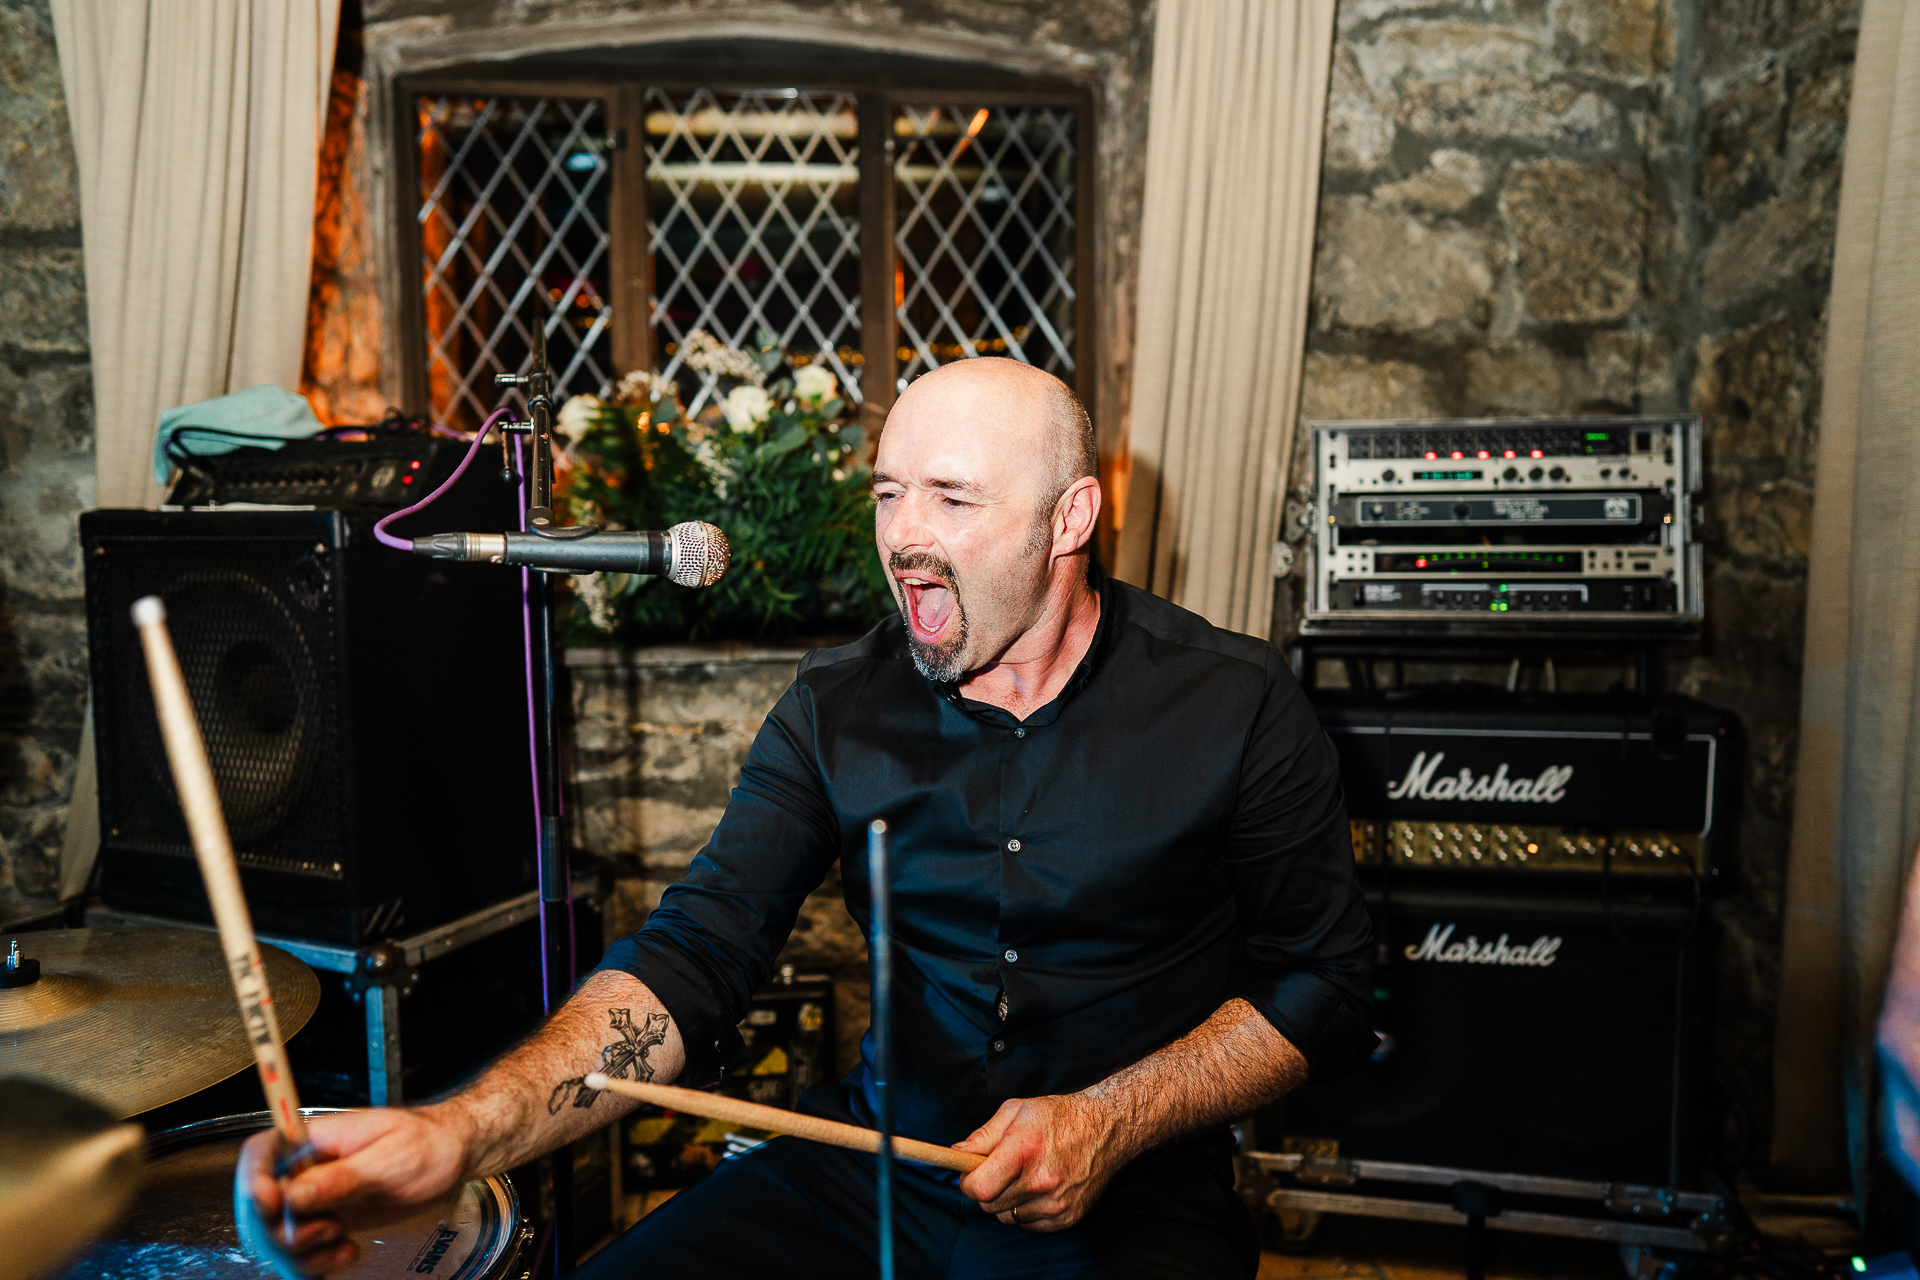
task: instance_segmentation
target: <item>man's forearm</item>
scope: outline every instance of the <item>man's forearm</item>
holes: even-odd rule
[[[424,1109],[429,1116],[464,1129],[468,1144],[468,1178],[495,1175],[554,1149],[621,1116],[638,1105],[628,1099],[585,1088],[584,1075],[598,1071],[617,1078],[668,1084],[680,1074],[686,1060],[680,1033],[660,1001],[636,977],[605,970],[589,977],[556,1015],[458,1095]]]
[[[1308,1067],[1301,1053],[1245,1000],[1235,998],[1222,1005],[1206,1022],[1172,1044],[1082,1092],[1108,1120],[1110,1142],[1127,1160],[1164,1143],[1233,1121],[1275,1101],[1306,1079]]]

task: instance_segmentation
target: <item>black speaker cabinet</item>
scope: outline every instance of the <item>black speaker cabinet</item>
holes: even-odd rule
[[[1685,898],[1587,882],[1572,887],[1390,887],[1369,893],[1385,963],[1376,971],[1377,1025],[1385,1037],[1377,1057],[1334,1085],[1303,1087],[1258,1120],[1260,1146],[1359,1159],[1693,1189],[1699,1174],[1696,1095],[1708,1018],[1709,909]]]
[[[356,944],[420,930],[532,887],[534,836],[519,574],[499,567],[429,561],[377,545],[368,519],[332,511],[94,511],[81,516],[101,807],[101,892],[112,908],[207,920],[206,900],[165,757],[129,605],[141,595],[160,596],[200,722],[256,926],[263,932]]]

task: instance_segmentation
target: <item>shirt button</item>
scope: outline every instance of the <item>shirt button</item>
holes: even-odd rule
[[[1019,957],[1017,950],[1011,949],[1007,949],[1003,954],[1003,959],[1009,964],[1017,962]]]
[[[1006,848],[1009,852],[1017,854],[1020,853],[1023,847],[1022,842],[1017,838],[1007,840]]]
[[[1006,1049],[1006,1043],[1004,1039],[996,1038],[991,1043],[991,1048],[994,1053],[1004,1053]]]
[[[1014,737],[1017,739],[1023,739],[1026,735],[1026,729],[1023,727],[1014,729]]]

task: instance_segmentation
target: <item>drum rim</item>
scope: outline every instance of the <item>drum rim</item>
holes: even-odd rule
[[[150,1134],[146,1141],[148,1157],[165,1155],[206,1140],[256,1132],[272,1126],[272,1113],[264,1110],[207,1119]],[[299,1109],[304,1118],[351,1113],[358,1108],[304,1107]]]
[[[469,1185],[478,1183],[492,1199],[498,1224],[493,1256],[484,1262],[485,1271],[456,1273],[479,1276],[497,1274],[504,1276],[520,1261],[532,1237],[531,1223],[524,1217],[516,1185],[505,1173],[469,1180]],[[210,1118],[151,1134],[145,1144],[148,1159],[172,1154],[205,1142],[262,1131],[272,1126],[272,1112],[264,1110]],[[301,1107],[301,1115],[306,1118],[353,1113],[368,1108]]]

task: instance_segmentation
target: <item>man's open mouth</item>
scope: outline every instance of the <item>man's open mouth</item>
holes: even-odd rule
[[[910,571],[896,575],[907,598],[910,623],[916,637],[926,644],[936,643],[955,611],[956,597],[950,585],[932,576]]]

